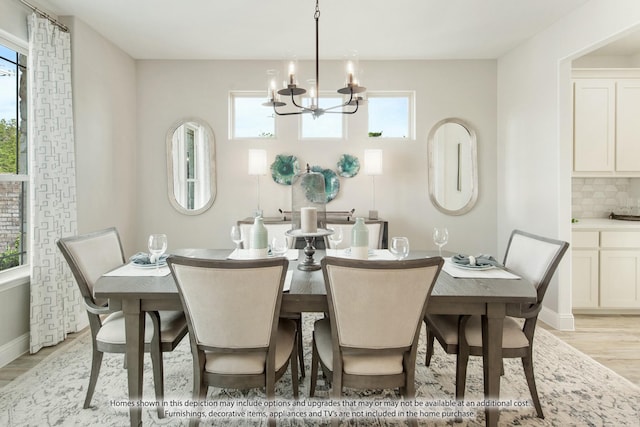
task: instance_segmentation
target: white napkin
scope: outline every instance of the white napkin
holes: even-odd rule
[[[451,260],[451,258],[445,258],[445,262],[442,269],[451,276],[457,278],[479,278],[512,279],[520,279],[520,277],[503,269],[496,267],[484,270],[463,269],[456,266]]]
[[[283,287],[283,292],[289,291],[290,290],[293,276],[293,270],[288,270],[286,274],[286,275]]]
[[[235,249],[232,253],[228,255],[227,259],[240,260],[246,260],[255,259],[250,256],[250,249]],[[286,256],[288,260],[297,260],[299,251],[296,249],[288,249]],[[269,258],[273,258],[270,255]]]
[[[103,275],[106,276],[133,276],[140,277],[144,276],[151,277],[159,277],[166,276],[170,274],[170,269],[166,264],[162,266],[157,269],[155,266],[151,267],[148,266],[142,267],[137,266],[131,263],[128,263]]]
[[[374,250],[369,250],[369,260],[397,260],[388,250],[384,249],[381,250],[378,249]],[[348,248],[346,249],[327,249],[326,252],[327,256],[347,258],[351,258],[350,249]]]

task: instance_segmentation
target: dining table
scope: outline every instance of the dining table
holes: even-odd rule
[[[443,269],[435,284],[427,306],[427,312],[434,314],[481,315],[482,321],[484,398],[488,402],[498,400],[500,395],[500,383],[502,360],[503,321],[507,313],[536,302],[536,290],[533,284],[527,280],[513,275],[502,278],[478,277],[473,274],[451,274],[451,269]],[[142,399],[145,312],[161,310],[183,310],[176,285],[171,274],[155,272],[148,270],[150,274],[126,273],[132,269],[118,273],[110,272],[100,277],[95,283],[94,294],[95,298],[108,299],[111,308],[123,311],[125,320],[127,373],[129,400],[134,402]],[[328,312],[328,304],[322,270],[303,271],[296,268],[298,262],[304,261],[304,255],[300,252],[299,256],[290,257],[289,269],[292,273],[290,288],[282,295],[281,313]],[[232,253],[230,249],[181,249],[170,252],[176,255],[212,259],[227,259]],[[485,426],[496,426],[499,419],[498,405],[487,405],[485,409]],[[129,407],[131,427],[142,425],[142,407],[134,405]],[[408,259],[438,256],[438,251],[412,251]],[[331,251],[318,250],[315,255],[318,260],[328,254],[333,255]],[[502,268],[498,268],[506,275],[511,273]]]

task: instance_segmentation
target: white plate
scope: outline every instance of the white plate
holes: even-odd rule
[[[468,270],[474,270],[478,271],[487,270],[494,268],[496,267],[492,265],[484,265],[480,266],[476,265],[476,266],[457,264],[458,263],[452,263],[455,267]]]
[[[156,264],[155,263],[151,264],[140,264],[133,262],[131,262],[132,265],[137,268],[147,269],[156,268]],[[158,264],[158,268],[162,267],[167,266],[167,262],[166,261]]]

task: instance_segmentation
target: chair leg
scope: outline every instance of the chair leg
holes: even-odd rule
[[[292,381],[293,397],[297,400],[299,396],[298,371],[297,357],[298,349],[297,344],[298,338],[297,331],[292,354],[290,357],[290,365]]]
[[[315,390],[317,382],[319,358],[314,338],[312,341],[312,349],[311,372],[310,387],[309,396],[314,398]]]
[[[149,315],[151,316],[154,329],[154,334],[150,346],[150,352],[152,363],[156,400],[158,403],[158,418],[164,418],[165,414],[162,403],[164,400],[164,384],[163,361],[160,338],[160,320],[157,312],[150,312]]]
[[[302,315],[300,312],[300,317],[296,318],[297,336],[298,355],[300,374],[303,379],[305,376],[304,352],[303,346],[302,325]]]
[[[469,357],[468,350],[466,352],[460,349],[457,356],[456,371],[456,389],[455,394],[456,400],[463,400],[465,391],[466,384],[466,380],[467,366]]]
[[[430,331],[429,325],[425,322],[426,336],[426,345],[427,345],[426,349],[425,366],[430,366],[431,359],[433,355],[434,349],[434,336]]]
[[[532,355],[530,354],[522,358],[522,362],[525,375],[532,398],[537,414],[538,418],[544,419],[544,415],[542,409],[540,401],[538,396],[534,373]]]
[[[89,383],[85,400],[83,407],[85,409],[89,408],[90,404],[95,388],[100,369],[103,356],[103,353],[95,348],[95,342],[92,355],[92,363]]]

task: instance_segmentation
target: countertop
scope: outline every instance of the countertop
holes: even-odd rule
[[[579,219],[579,222],[572,224],[572,230],[640,230],[640,221],[635,221],[613,220],[605,218],[588,218],[584,219]]]

